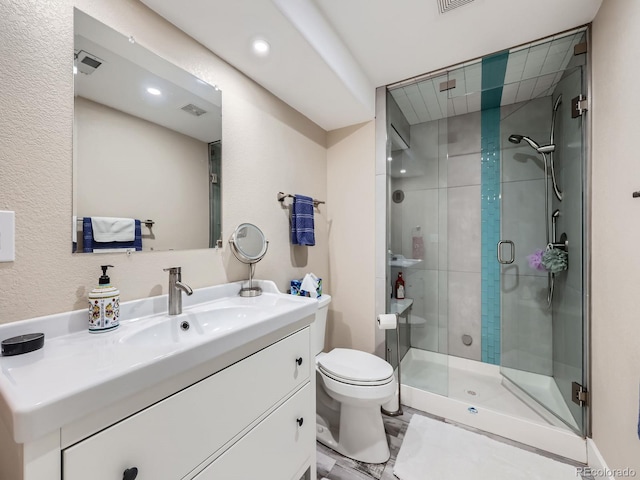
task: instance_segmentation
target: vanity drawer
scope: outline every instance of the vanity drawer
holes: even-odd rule
[[[315,427],[315,414],[311,397],[311,385],[306,385],[245,436],[200,473],[192,480],[246,480],[250,479],[271,480],[293,480],[310,458],[309,445],[314,445]]]
[[[63,480],[106,480],[121,479],[126,468],[135,467],[139,470],[138,480],[151,479],[181,479],[282,399],[309,379],[310,364],[308,327],[249,357],[63,451]]]

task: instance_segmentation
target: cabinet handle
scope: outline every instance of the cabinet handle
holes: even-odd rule
[[[303,417],[299,418],[296,420],[298,424],[298,426],[302,426],[303,424]]]
[[[302,365],[303,361],[303,358],[302,357],[298,357],[296,360],[296,362],[298,366]]]
[[[136,467],[132,467],[125,470],[123,474],[123,480],[135,480],[138,474],[138,470]]]

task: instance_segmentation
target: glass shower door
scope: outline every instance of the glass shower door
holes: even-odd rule
[[[399,325],[403,383],[408,386],[447,396],[449,386],[447,312],[448,305],[447,286],[447,236],[446,191],[441,187],[446,180],[447,138],[447,91],[440,86],[449,82],[446,74],[439,74],[389,90],[387,101],[388,140],[387,163],[389,198],[388,278],[391,291],[390,311],[397,311],[402,314]],[[390,358],[395,367],[395,335],[387,335]],[[395,286],[400,273],[405,284],[404,299],[398,298]]]
[[[583,244],[584,216],[583,210],[584,178],[583,117],[572,117],[572,103],[584,90],[582,59],[578,56],[573,58],[567,69],[558,73],[559,82],[543,96],[501,107],[500,120],[501,155],[500,182],[500,239],[496,246],[496,261],[500,268],[501,370],[504,376],[554,416],[579,434],[584,432],[584,408],[573,402],[572,383],[584,384]],[[563,261],[568,258],[568,268],[563,269]]]

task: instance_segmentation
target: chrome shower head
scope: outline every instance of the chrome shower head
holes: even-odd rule
[[[521,135],[515,134],[511,134],[508,139],[511,143],[518,144],[523,140],[526,142],[534,149],[539,153],[543,154],[555,151],[555,145],[551,144],[552,145],[541,146],[534,141],[529,137]]]

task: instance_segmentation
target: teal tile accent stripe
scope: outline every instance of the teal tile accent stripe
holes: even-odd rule
[[[501,308],[500,295],[501,289],[500,266],[496,258],[496,246],[500,239],[501,230],[500,221],[501,206],[500,201],[500,105],[508,57],[508,51],[487,57],[482,60],[481,130],[481,289],[481,357],[483,362],[499,365],[501,348],[500,344],[501,334]]]
[[[506,51],[482,58],[482,83],[481,106],[482,110],[500,107],[505,76],[508,58],[508,51]],[[498,129],[499,127],[499,118],[498,120]]]

